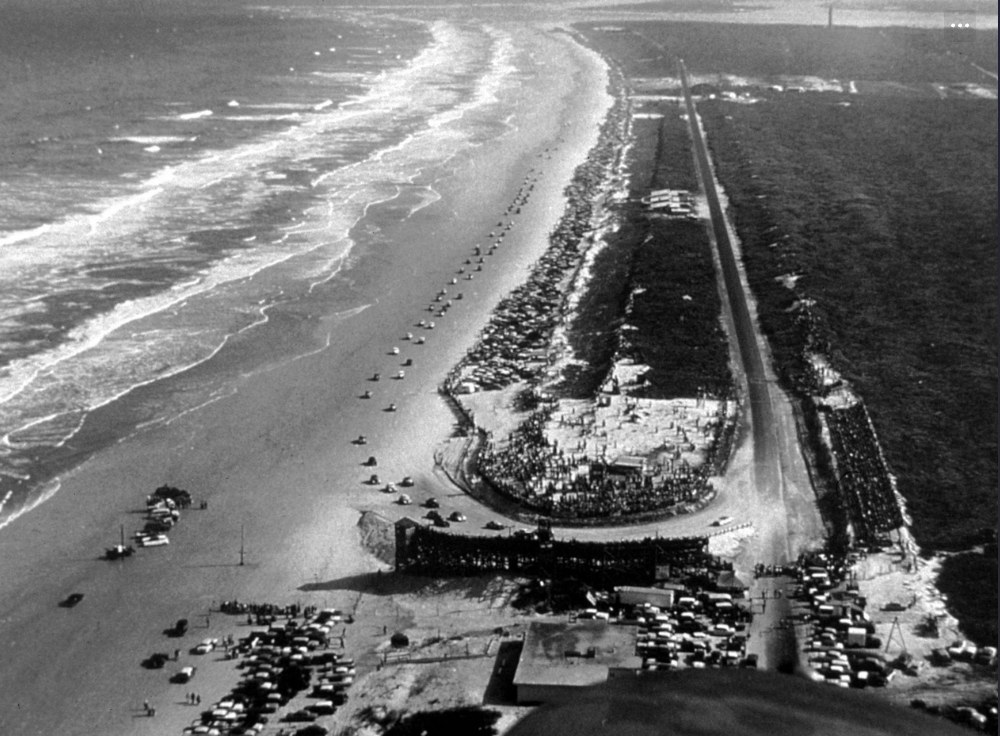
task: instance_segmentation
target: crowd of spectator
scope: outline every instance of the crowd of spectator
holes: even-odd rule
[[[832,410],[826,414],[837,471],[840,490],[845,503],[856,538],[862,541],[871,541],[904,524],[902,513],[893,482],[865,405],[859,401],[851,406]]]
[[[571,456],[548,440],[544,428],[552,412],[552,406],[544,406],[535,412],[499,446],[486,433],[477,458],[477,470],[499,490],[527,507],[549,516],[568,518],[612,517],[643,512],[663,510],[696,501],[708,491],[708,466],[693,468],[682,462],[669,469],[658,465],[652,467],[624,468],[615,465],[613,460],[598,460]]]

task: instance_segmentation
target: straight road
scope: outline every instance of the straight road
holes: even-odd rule
[[[707,201],[731,315],[735,329],[740,361],[746,378],[754,457],[754,489],[760,502],[772,509],[774,516],[768,530],[770,536],[765,547],[772,559],[759,559],[766,564],[781,564],[789,561],[788,528],[782,467],[783,446],[798,441],[793,437],[779,437],[785,425],[776,421],[771,392],[758,340],[757,331],[740,274],[730,231],[720,200],[695,104],[690,92],[686,69],[682,60],[678,60],[679,69],[697,165]],[[754,648],[762,654],[765,668],[791,672],[797,666],[793,632],[777,628],[777,622],[788,612],[787,596],[772,602],[768,618],[767,635],[758,638]]]

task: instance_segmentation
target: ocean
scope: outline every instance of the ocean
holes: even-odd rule
[[[350,264],[374,229],[363,222],[376,203],[381,217],[406,218],[439,197],[434,185],[455,153],[504,133],[502,106],[516,91],[515,45],[504,32],[481,24],[403,19],[359,10],[172,3],[139,3],[126,11],[66,5],[8,9],[0,28],[0,376],[0,528],[59,490],[59,477],[100,450],[150,426],[168,422],[228,394],[234,381],[267,365],[323,349],[321,324],[365,307],[351,294]]]

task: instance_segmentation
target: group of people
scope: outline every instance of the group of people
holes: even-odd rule
[[[568,518],[607,517],[664,510],[677,505],[695,502],[710,490],[705,467],[695,469],[681,463],[669,470],[657,466],[651,473],[643,469],[622,471],[603,461],[572,458],[548,441],[544,429],[552,408],[545,406],[535,412],[498,447],[487,434],[477,456],[477,471],[500,491],[529,507],[547,515]]]
[[[861,540],[870,540],[904,524],[902,513],[888,468],[880,449],[875,432],[864,404],[860,401],[848,407],[832,410],[826,415],[838,472],[840,489],[847,506],[856,536]]]
[[[296,603],[280,605],[265,603],[240,602],[236,600],[224,601],[220,604],[220,612],[232,615],[248,615],[248,623],[265,623],[264,619],[272,620],[278,617],[294,618],[300,615],[307,616],[314,615],[318,610],[315,605],[302,606]]]

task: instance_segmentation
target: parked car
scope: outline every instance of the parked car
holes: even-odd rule
[[[207,654],[214,650],[218,644],[218,639],[212,638],[206,638],[193,649],[193,653],[198,654]]]
[[[60,603],[60,606],[67,608],[72,608],[79,604],[84,599],[84,593],[75,592],[70,595]]]
[[[196,668],[188,665],[180,670],[172,676],[171,681],[176,684],[183,684],[189,682],[195,676]]]
[[[336,707],[332,700],[319,700],[309,706],[305,709],[318,715],[331,715],[335,713]]]
[[[458,511],[454,511],[449,515],[448,519],[453,522],[465,522],[467,519],[465,515]]]
[[[170,658],[167,653],[158,652],[152,654],[142,662],[142,666],[148,669],[162,669],[166,663]]]

